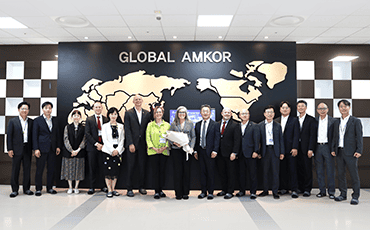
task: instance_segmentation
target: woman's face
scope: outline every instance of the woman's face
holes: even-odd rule
[[[163,113],[162,109],[158,108],[155,114],[155,118],[157,119],[161,119],[163,117]]]
[[[186,117],[186,111],[182,109],[180,110],[179,110],[178,114],[178,118],[181,119],[185,119]]]
[[[116,111],[114,112],[109,114],[109,117],[112,122],[115,122],[118,116],[117,112]]]
[[[73,121],[73,122],[78,123],[80,121],[81,117],[78,113],[75,113],[75,115],[74,113],[72,117]]]

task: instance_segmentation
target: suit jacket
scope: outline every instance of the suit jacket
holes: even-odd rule
[[[300,130],[300,137],[301,149],[305,155],[310,150],[315,151],[317,142],[316,119],[308,114],[307,113],[301,129]],[[299,117],[298,119],[297,117],[298,121],[299,123]]]
[[[174,122],[172,122],[169,130],[171,131],[182,132],[187,134],[189,141],[189,146],[194,149],[195,145],[196,137],[195,133],[194,126],[193,122],[189,120],[185,120],[184,128],[182,129],[181,130],[181,125]],[[172,141],[169,141],[170,144],[172,149],[178,149],[180,148],[175,145],[174,145]]]
[[[147,126],[150,121],[151,117],[150,116],[150,112],[144,109],[142,109],[142,115],[141,124],[139,124],[139,121],[136,112],[137,111],[133,108],[125,112],[124,119],[124,129],[126,137],[126,147],[129,148],[129,145],[134,144],[136,148],[140,147],[139,144],[140,138],[144,140],[145,146],[146,144],[146,140],[145,142],[146,134],[146,130]]]
[[[329,148],[332,144],[333,136],[333,130],[334,124],[336,119],[335,119],[332,117],[328,115],[327,114],[328,118],[328,122],[327,133],[328,142]],[[316,117],[316,129],[317,136],[318,138],[318,133],[319,121],[320,117]]]
[[[245,158],[251,158],[253,153],[254,152],[258,153],[259,149],[259,145],[260,139],[259,131],[257,125],[251,121],[249,121],[248,124],[245,129],[244,134],[243,136],[241,131],[241,141],[239,153],[243,154]],[[239,129],[241,130],[241,124],[239,124]]]
[[[279,159],[280,154],[285,154],[284,143],[284,142],[281,125],[274,121],[273,122],[273,134],[274,150],[275,154]],[[261,142],[260,154],[263,158],[265,156],[266,152],[266,135],[265,124],[265,120],[264,120],[258,124],[260,136],[260,144]]]
[[[99,141],[98,130],[98,128],[96,120],[95,115],[91,115],[93,116],[89,116],[86,120],[85,129],[85,135],[87,139],[87,145],[86,150],[90,152],[96,150],[95,143]],[[108,122],[108,118],[102,115],[102,122],[101,126],[103,126],[103,124]]]
[[[221,135],[220,142],[220,151],[222,156],[224,157],[228,157],[233,153],[238,154],[240,147],[241,136],[239,123],[235,121],[232,119],[230,119],[226,127],[225,128],[223,135]],[[218,122],[219,124],[219,128],[222,127],[222,120]]]
[[[206,133],[206,155],[211,158],[211,154],[213,151],[218,153],[220,141],[220,128],[219,123],[216,122],[209,118],[209,122]],[[201,147],[200,146],[200,139],[201,131],[202,127],[201,127],[203,119],[202,121],[197,122],[195,126],[196,141],[195,144],[195,151],[199,151]]]
[[[24,150],[23,145],[24,140],[23,139],[23,131],[21,123],[18,116],[9,120],[9,121],[7,129],[7,149],[8,151],[13,150],[14,155],[18,155],[27,154],[22,151]],[[28,126],[27,130],[28,134],[28,146],[27,153],[31,153],[32,149],[32,138],[33,120],[29,118],[27,120]]]
[[[123,124],[119,123],[117,123],[118,137],[118,144],[117,148],[114,148],[113,145],[112,129],[110,123],[107,123],[102,126],[102,137],[104,144],[102,151],[110,155],[112,155],[113,151],[116,150],[118,151],[120,155],[123,153],[124,149],[124,128]]]
[[[344,152],[346,156],[352,156],[356,152],[362,154],[363,152],[363,138],[362,125],[361,120],[355,117],[351,116],[350,117],[347,123],[344,136]],[[331,151],[336,153],[337,154],[338,153],[339,137],[339,133],[340,119],[336,120],[333,126],[333,139],[331,147]]]
[[[56,148],[60,148],[60,150],[62,146],[61,141],[58,122],[56,117],[52,117],[52,131],[50,131],[48,126],[43,116],[44,115],[41,115],[34,120],[33,127],[33,132],[32,136],[33,144],[33,150],[40,150],[41,153],[47,153],[51,152],[55,153],[56,152]]]
[[[298,121],[297,117],[292,117],[294,116],[289,115],[284,131],[283,135],[284,141],[284,145],[285,153],[289,155],[292,149],[296,149],[298,150],[299,141],[300,129],[299,121]],[[281,124],[281,117],[279,117],[274,120],[278,123]]]

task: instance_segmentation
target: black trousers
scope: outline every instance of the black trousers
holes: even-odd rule
[[[360,196],[360,180],[358,172],[358,158],[356,158],[352,156],[347,156],[344,154],[344,150],[340,149],[339,148],[338,154],[336,158],[337,159],[338,173],[338,178],[340,194],[344,197],[347,197],[347,190],[346,171],[346,167],[347,167],[351,178],[353,191],[352,196],[353,198],[358,199]]]
[[[298,189],[302,191],[304,191],[311,192],[312,188],[313,177],[312,168],[312,158],[308,158],[307,152],[303,152],[300,145],[299,146],[297,158],[297,163],[298,171],[297,169],[298,175]]]
[[[265,155],[262,159],[263,171],[263,189],[265,192],[268,191],[269,187],[269,173],[273,174],[272,175],[272,190],[273,194],[277,194],[278,193],[279,183],[279,167],[280,161],[279,157],[276,156],[273,148],[268,147],[267,146]]]
[[[42,178],[45,165],[46,163],[47,165],[47,190],[48,190],[52,189],[54,180],[55,163],[56,157],[56,153],[53,151],[51,151],[47,153],[41,153],[41,154],[40,158],[36,158],[36,174],[35,179],[36,187],[36,191],[41,191],[42,189]]]
[[[23,192],[24,192],[30,189],[30,172],[31,168],[32,152],[28,150],[28,144],[24,144],[23,149],[23,155],[14,155],[12,159],[12,167],[11,182],[12,192],[18,192],[19,188],[19,175],[20,171],[21,163],[23,164]]]
[[[230,156],[226,157],[222,156],[219,152],[217,158],[216,156],[216,161],[221,179],[222,189],[224,192],[232,194],[234,191],[235,181],[236,173],[235,175],[236,160],[232,161],[230,160]]]
[[[188,161],[186,161],[186,153],[181,149],[172,149],[171,152],[171,156],[173,159],[174,179],[174,183],[175,193],[176,197],[181,197],[187,195],[189,195],[190,185],[190,160],[191,160],[190,156]]]
[[[166,178],[166,165],[168,157],[162,154],[155,154],[157,155],[153,155],[149,156],[150,161],[151,161],[153,173],[153,178],[155,193],[160,193],[163,189],[165,184]]]
[[[103,188],[105,185],[103,167],[103,154],[102,152],[95,149],[94,151],[88,151],[87,154],[87,158],[89,169],[90,188],[92,189],[99,188]]]
[[[138,146],[135,146],[136,150],[134,153],[130,152],[128,147],[127,150],[127,156],[128,170],[126,183],[127,185],[127,190],[132,190],[133,188],[133,181],[132,183],[135,166],[136,168],[137,166],[139,171],[138,173],[139,185],[139,189],[141,189],[145,188],[146,165],[146,164],[148,156],[147,154],[145,140],[140,139]]]
[[[297,156],[293,157],[290,152],[285,154],[284,158],[280,163],[280,189],[282,189],[289,190],[297,192],[298,187],[297,170]]]
[[[208,194],[206,193],[213,194],[214,190],[215,174],[215,167],[216,161],[215,163],[215,158],[211,158],[210,156],[207,156],[206,151],[205,149],[200,149],[198,153],[198,159],[200,164],[201,176],[200,174],[201,183],[201,187],[202,193]]]
[[[250,181],[250,193],[252,194],[256,194],[257,187],[258,183],[257,174],[257,158],[246,158],[242,155],[240,155],[239,158],[239,166],[240,178],[239,176],[240,182],[240,190],[241,192],[245,192],[246,188],[246,175],[248,171],[248,173]]]

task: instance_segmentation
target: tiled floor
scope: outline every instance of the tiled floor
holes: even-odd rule
[[[281,196],[281,200],[274,200],[272,195],[254,200],[250,200],[249,197],[235,198],[228,200],[218,197],[211,201],[206,199],[200,200],[196,198],[200,191],[192,191],[189,200],[176,200],[173,191],[165,191],[168,197],[157,200],[153,199],[153,191],[148,190],[148,195],[144,196],[136,193],[134,198],[125,197],[126,191],[118,191],[123,195],[109,199],[101,192],[91,196],[86,194],[86,190],[81,190],[80,194],[67,195],[66,189],[57,189],[58,195],[52,195],[44,193],[41,197],[29,196],[21,194],[15,198],[9,198],[10,190],[10,185],[0,185],[0,229],[82,229],[138,229],[163,230],[198,229],[205,230],[210,229],[214,230],[219,229],[264,229],[268,230],[283,229],[293,229],[297,230],[312,229],[318,230],[323,229],[327,230],[334,229],[369,229],[370,223],[370,190],[361,189],[360,205],[356,206],[349,205],[349,200],[342,202],[335,202],[327,197],[319,199],[315,195],[318,191],[314,188],[312,197],[306,198],[301,196],[297,199],[292,199],[289,195]],[[347,195],[350,197],[351,189]]]

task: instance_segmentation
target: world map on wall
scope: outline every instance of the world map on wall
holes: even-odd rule
[[[182,78],[179,79],[167,76],[156,76],[148,74],[143,70],[139,70],[110,81],[103,82],[97,79],[90,79],[81,89],[83,93],[80,97],[76,98],[76,102],[73,102],[73,108],[70,113],[68,122],[71,123],[71,113],[75,110],[79,110],[82,115],[82,120],[86,120],[86,117],[94,114],[92,107],[95,101],[101,101],[103,105],[103,114],[105,114],[107,108],[116,107],[119,111],[122,119],[126,110],[134,106],[132,98],[139,92],[143,99],[143,108],[149,110],[151,104],[159,103],[164,104],[162,90],[169,90],[172,97],[179,89],[189,86],[191,82]],[[261,97],[263,93],[259,90],[263,85],[263,81],[256,76],[261,73],[266,79],[266,84],[268,88],[272,90],[275,85],[285,80],[287,72],[287,66],[281,62],[265,63],[262,61],[253,61],[245,65],[246,69],[245,74],[243,71],[231,70],[230,74],[239,80],[229,80],[221,78],[217,79],[198,78],[196,88],[201,92],[208,90],[214,91],[220,98],[220,104],[225,108],[231,108],[234,118],[241,109],[247,109]],[[247,90],[243,90],[243,85],[247,85]]]

